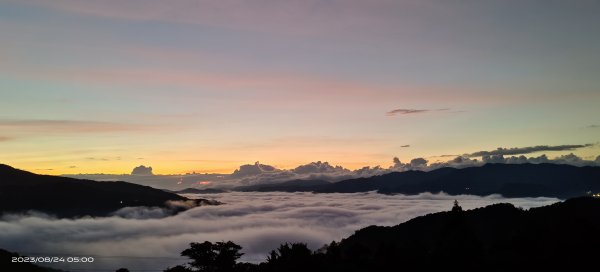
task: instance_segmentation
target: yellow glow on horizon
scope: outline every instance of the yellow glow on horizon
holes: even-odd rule
[[[258,161],[262,164],[270,165],[280,169],[290,169],[316,161],[328,162],[331,166],[340,166],[352,170],[360,169],[366,166],[387,168],[391,166],[393,157],[398,157],[404,163],[409,163],[411,159],[418,157],[426,158],[431,163],[448,161],[454,159],[454,155],[458,155],[459,148],[441,150],[438,145],[427,149],[417,146],[393,150],[386,145],[375,142],[364,144],[360,141],[351,141],[340,144],[333,140],[320,145],[318,139],[295,139],[282,142],[276,141],[245,146],[241,146],[202,148],[192,145],[169,149],[165,146],[152,146],[162,151],[153,150],[144,145],[137,146],[126,149],[106,146],[88,150],[68,149],[68,145],[55,145],[50,149],[42,149],[42,143],[30,146],[24,145],[6,146],[5,153],[0,155],[0,162],[24,170],[40,174],[58,175],[67,174],[130,174],[133,168],[140,165],[151,166],[155,175],[178,175],[188,173],[230,174],[242,165],[253,164]],[[594,146],[571,151],[543,152],[526,154],[526,157],[536,157],[545,153],[550,159],[571,153],[588,160],[593,160],[600,152],[600,146]],[[494,149],[483,146],[468,147],[467,152]],[[452,156],[443,156],[439,154],[452,154]]]
[[[238,169],[241,165],[250,164],[254,164],[256,160],[252,160],[224,163],[200,163],[175,161],[163,161],[148,159],[143,160],[94,162],[85,161],[64,163],[65,162],[46,162],[40,163],[28,162],[9,164],[10,166],[38,174],[56,175],[71,174],[112,174],[117,175],[126,174],[130,174],[133,168],[142,165],[152,167],[154,175],[176,175],[190,173],[229,174]],[[373,167],[379,165],[385,168],[390,166],[391,158],[385,163],[377,161],[353,161],[343,162],[327,161],[333,166],[341,166],[351,170],[355,170],[367,166]],[[271,160],[261,160],[260,163],[273,166],[279,169],[292,169],[298,166],[314,162],[319,160],[289,161],[283,164],[279,164],[275,161]],[[71,165],[77,165],[77,167],[71,167]],[[320,160],[324,162],[327,160]]]

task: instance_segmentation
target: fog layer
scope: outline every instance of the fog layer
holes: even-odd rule
[[[216,206],[205,206],[194,208],[171,217],[158,218],[159,211],[142,208],[129,208],[118,212],[114,217],[100,218],[56,219],[43,214],[15,215],[4,216],[0,222],[0,247],[9,250],[32,256],[95,256],[94,264],[61,264],[55,267],[82,269],[115,269],[122,267],[137,270],[161,271],[166,267],[187,262],[178,255],[190,242],[215,241],[233,241],[243,246],[244,255],[242,261],[258,262],[264,260],[268,252],[284,242],[306,242],[311,249],[316,249],[333,240],[338,240],[352,234],[356,230],[371,225],[396,225],[418,216],[450,209],[456,198],[464,209],[471,209],[495,203],[508,202],[526,209],[550,204],[560,200],[552,198],[505,198],[495,195],[484,197],[466,195],[458,196],[425,193],[413,196],[377,194],[373,192],[349,194],[339,194],[230,192],[230,193],[185,196],[214,199],[227,204]]]

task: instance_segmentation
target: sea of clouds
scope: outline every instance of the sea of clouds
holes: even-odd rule
[[[52,266],[77,271],[85,270],[112,271],[124,266],[132,270],[161,271],[167,267],[185,263],[186,259],[178,255],[190,242],[217,241],[232,241],[244,247],[242,261],[260,262],[264,260],[269,251],[286,242],[304,242],[314,250],[333,240],[337,241],[352,234],[356,230],[371,225],[395,225],[425,214],[449,210],[456,198],[464,209],[471,209],[495,203],[507,202],[526,209],[551,204],[561,200],[553,198],[504,198],[498,195],[482,197],[467,195],[454,196],[425,193],[411,196],[401,195],[384,195],[373,192],[346,194],[325,194],[270,192],[266,193],[252,192],[227,192],[229,193],[185,196],[212,199],[225,203],[218,206],[203,206],[191,209],[173,216],[163,217],[158,210],[150,208],[129,208],[116,212],[114,216],[101,218],[57,219],[44,214],[32,213],[25,215],[7,215],[0,219],[0,247],[27,256],[94,256],[94,263],[58,264]]]

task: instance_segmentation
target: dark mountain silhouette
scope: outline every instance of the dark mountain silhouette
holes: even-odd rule
[[[457,202],[451,211],[425,215],[392,227],[371,226],[360,230],[338,243],[334,242],[316,251],[312,251],[303,243],[284,244],[269,254],[266,261],[259,264],[235,263],[243,249],[232,242],[227,242],[227,252],[211,242],[191,243],[192,247],[182,252],[182,256],[188,256],[193,260],[191,267],[183,265],[165,270],[169,272],[184,271],[244,271],[248,272],[303,271],[331,272],[340,271],[546,271],[584,271],[591,270],[600,251],[600,198],[583,197],[525,211],[510,204],[497,204],[464,212]],[[217,256],[225,256],[219,263]]]
[[[468,211],[455,210],[423,216],[393,227],[385,227],[371,226],[358,231],[353,235],[341,241],[337,246],[342,262],[355,267],[377,267],[375,271],[385,271],[396,264],[411,271],[418,270],[447,270],[452,267],[458,268],[462,271],[484,271],[547,270],[564,269],[572,272],[590,265],[600,252],[598,245],[600,239],[600,198],[583,197],[525,211],[510,204],[497,204]]]
[[[318,188],[322,186],[330,185],[332,183],[327,181],[321,180],[290,180],[285,182],[269,184],[263,184],[244,186],[236,187],[235,190],[238,191],[244,191],[248,192],[253,191],[287,191],[291,189],[293,191],[300,191],[313,190],[314,188]]]
[[[377,191],[381,193],[392,193],[415,194],[426,192],[443,192],[453,195],[463,194],[480,195],[500,194],[506,197],[556,197],[564,199],[600,192],[600,167],[578,167],[569,165],[551,164],[487,164],[483,166],[459,169],[453,168],[442,168],[426,172],[418,171],[395,172],[378,176],[346,180],[333,183],[326,183],[309,181],[277,184],[266,186],[244,187],[236,188],[236,190],[273,191],[308,191],[324,193],[338,192],[345,193],[372,191]]]
[[[87,215],[96,216],[105,216],[121,208],[131,206],[147,206],[166,207],[166,201],[188,201],[188,199],[178,195],[149,187],[125,182],[101,182],[46,175],[39,175],[0,164],[0,213],[16,213],[34,210],[52,214],[61,217],[74,217]],[[211,204],[205,200],[193,200],[198,204]]]

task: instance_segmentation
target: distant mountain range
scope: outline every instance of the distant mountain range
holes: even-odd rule
[[[264,192],[269,191],[309,191],[314,190],[318,188],[332,184],[332,183],[327,181],[321,180],[292,180],[278,183],[241,186],[234,188],[234,191],[243,191],[247,192],[256,191],[260,191]]]
[[[563,199],[600,193],[600,167],[582,167],[554,164],[487,164],[483,166],[459,169],[451,168],[443,168],[427,172],[419,171],[396,172],[367,178],[351,179],[333,183],[320,180],[295,180],[274,184],[238,187],[233,190],[240,191],[284,191],[288,192],[305,191],[324,193],[347,193],[373,191],[389,194],[397,193],[408,194],[416,194],[424,192],[443,192],[453,195],[463,194],[480,195],[500,194],[506,197],[555,197]],[[0,213],[34,210],[54,214],[60,217],[69,217],[89,215],[96,216],[105,216],[121,208],[131,206],[148,206],[165,207],[167,201],[187,201],[188,199],[174,193],[145,186],[123,182],[102,182],[36,174],[16,169],[9,166],[0,164]],[[223,191],[212,189],[188,189],[176,193],[218,193]],[[205,200],[197,200],[197,203],[210,203]]]
[[[465,194],[480,195],[500,194],[506,197],[555,197],[564,199],[596,193],[600,192],[600,167],[579,167],[561,164],[487,164],[482,166],[458,169],[454,168],[442,168],[426,172],[420,171],[413,171],[397,172],[371,177],[345,180],[333,183],[318,180],[306,181],[293,181],[276,184],[247,186],[235,188],[234,190],[245,191],[284,191],[288,192],[305,191],[324,193],[348,193],[372,191],[388,194],[396,193],[409,194],[416,194],[424,192],[443,192],[453,195]]]
[[[0,213],[17,213],[32,210],[53,214],[60,217],[95,216],[105,216],[123,207],[144,206],[167,207],[167,201],[191,201],[179,195],[150,187],[124,182],[102,182],[45,175],[39,175],[13,168],[7,165],[0,164]],[[193,200],[198,204],[211,204],[205,200]]]

